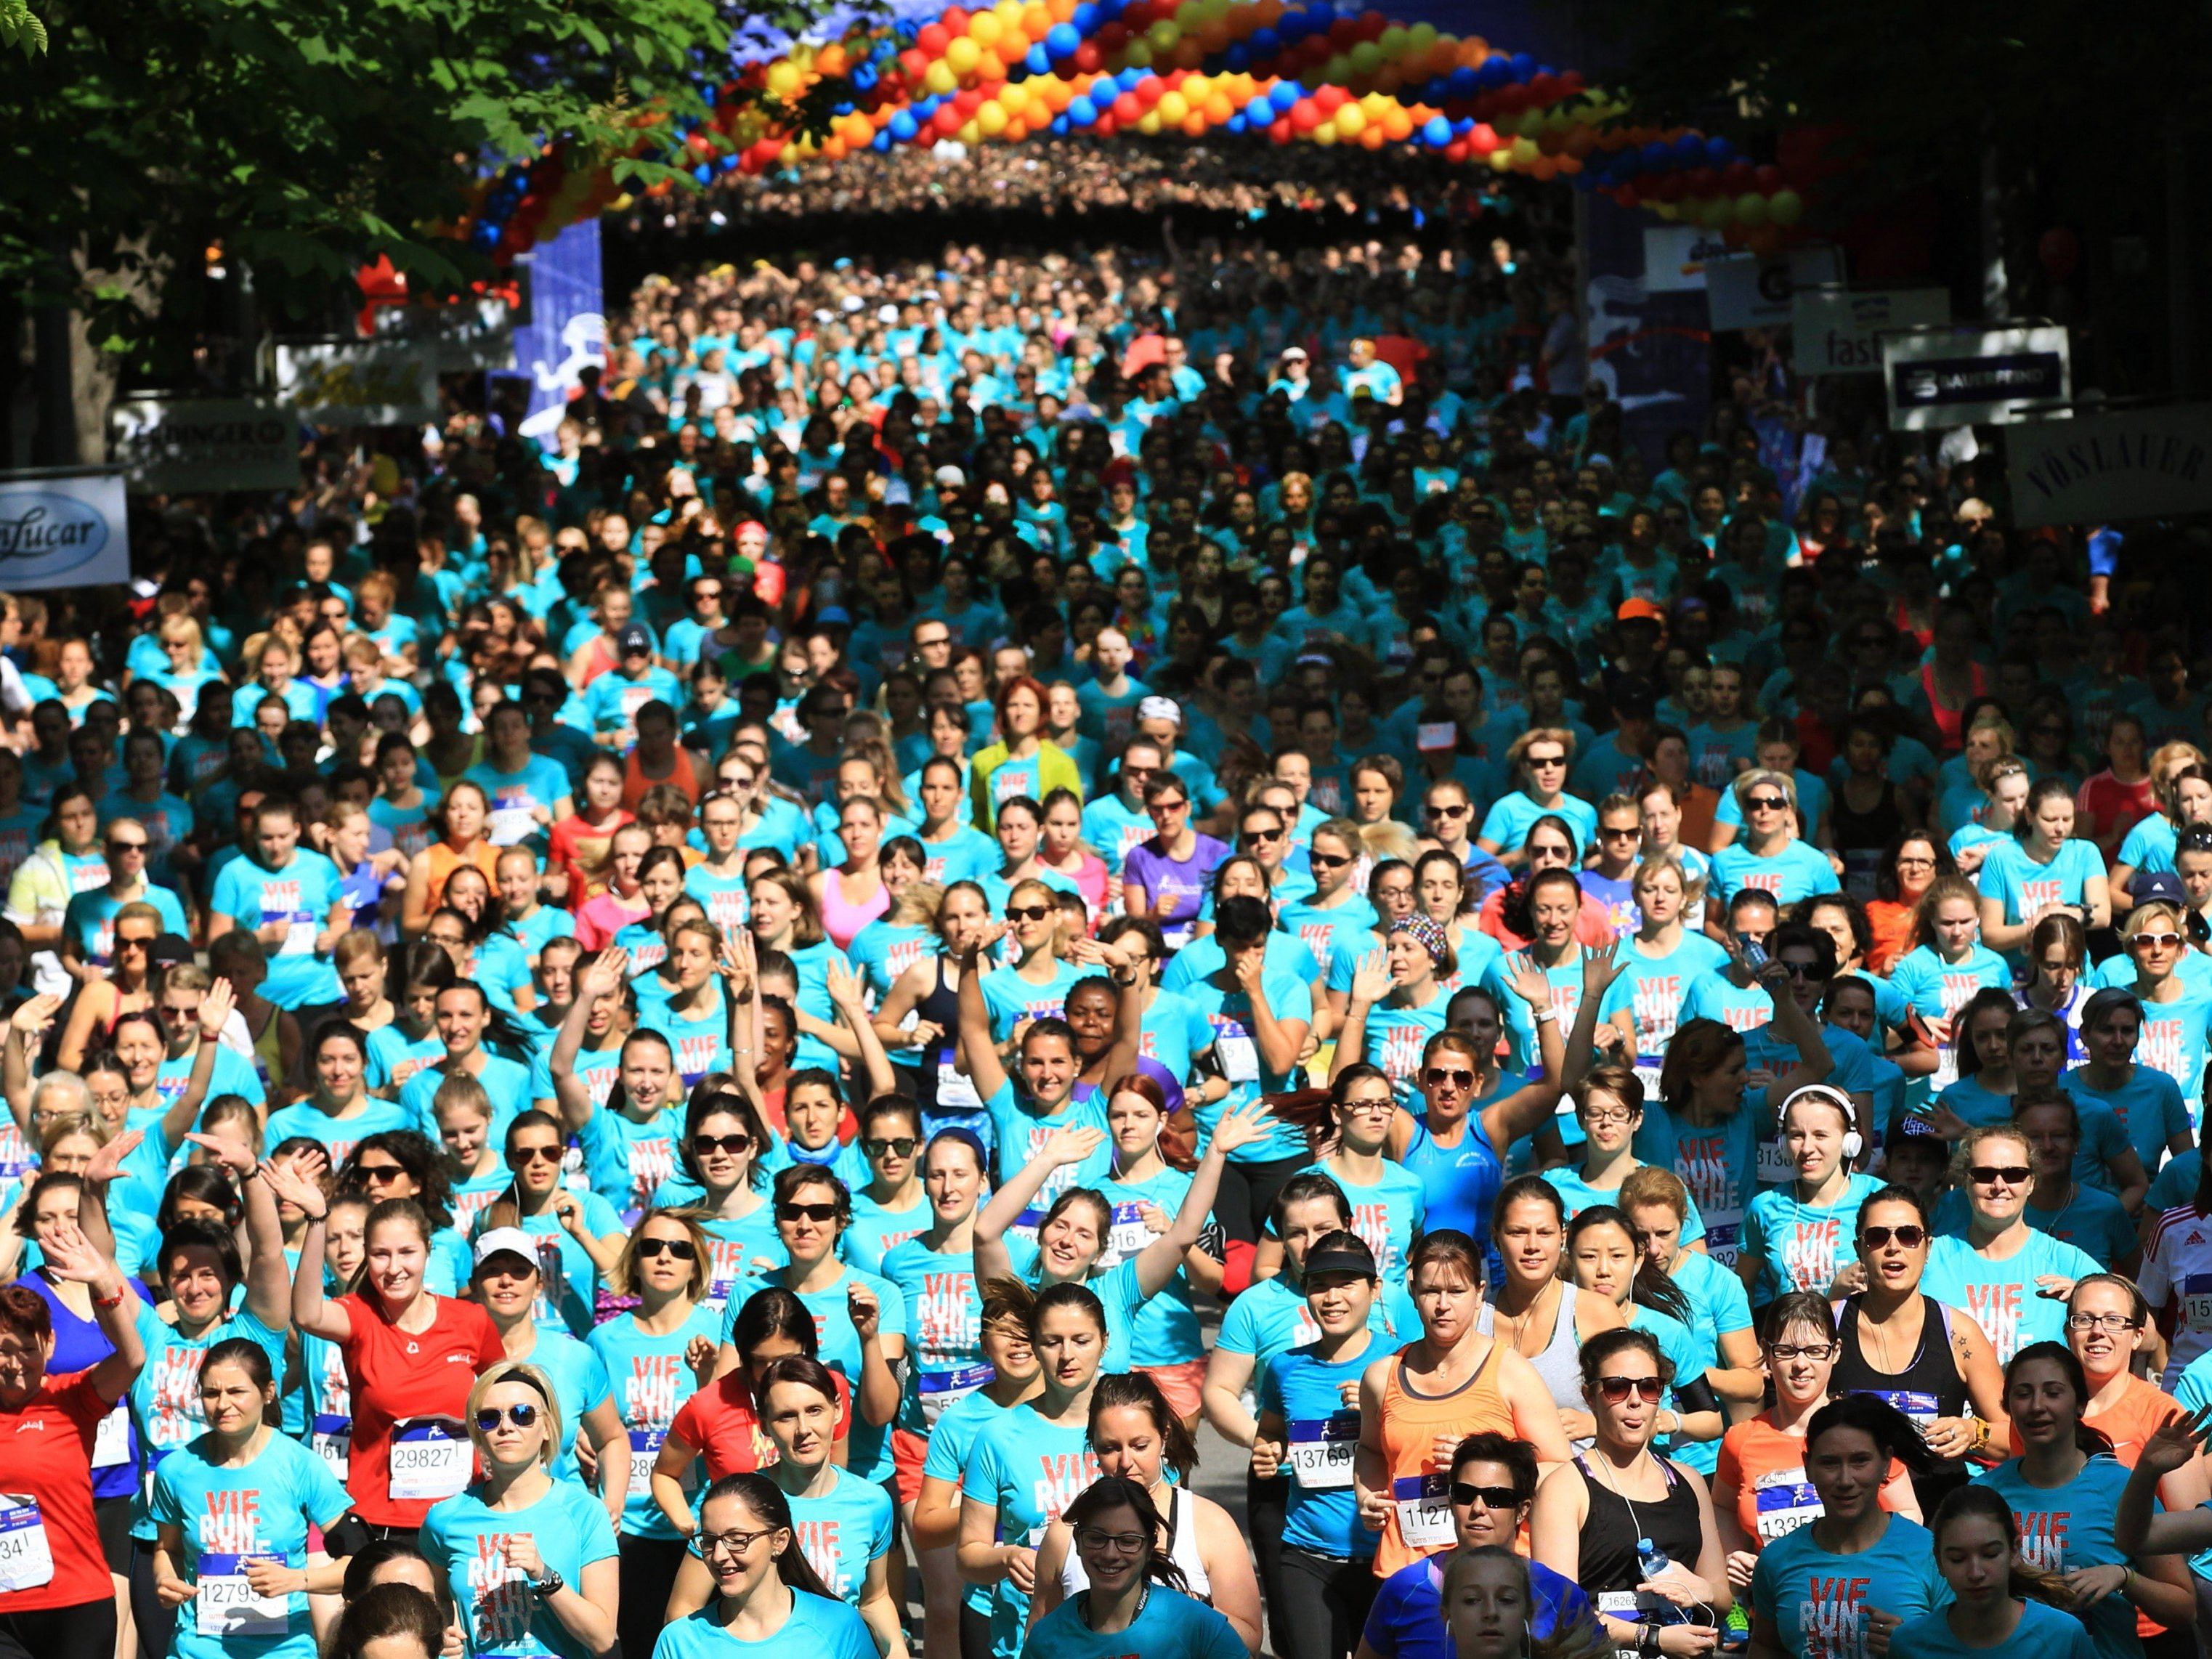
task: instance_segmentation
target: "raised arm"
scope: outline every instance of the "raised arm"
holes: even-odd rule
[[[283,1165],[264,1158],[260,1166],[262,1182],[279,1201],[292,1201],[307,1218],[292,1284],[291,1304],[292,1323],[301,1332],[342,1344],[351,1336],[350,1317],[343,1303],[326,1301],[323,1287],[325,1267],[323,1258],[328,1200],[318,1181],[325,1161],[319,1152],[298,1153],[290,1163]]]
[[[2154,1512],[2159,1483],[2198,1457],[2206,1439],[2212,1406],[2202,1406],[2162,1425],[2142,1445],[2119,1501],[2113,1523],[2115,1545],[2126,1555],[2188,1553],[2212,1544],[2212,1510],[2200,1509],[2180,1512]]]
[[[1109,944],[1085,938],[1076,941],[1071,951],[1074,961],[1103,964],[1118,994],[1105,1070],[1108,1084],[1133,1071],[1142,1049],[1144,975],[1135,964],[1137,946],[1128,939]]]
[[[0,1091],[4,1091],[9,1109],[19,1131],[27,1137],[32,1133],[31,1107],[35,1088],[32,1061],[38,1043],[52,1024],[62,1006],[62,998],[43,993],[27,1000],[10,1018],[4,1048],[0,1050]]]
[[[196,1122],[210,1084],[222,1029],[235,1006],[235,994],[228,979],[216,979],[205,994],[198,1018],[199,1041],[185,1088],[164,1113],[161,1125],[166,1147],[180,1146]]]
[[[622,947],[613,947],[595,956],[577,976],[574,996],[557,1032],[548,1063],[564,1129],[570,1133],[580,1133],[595,1110],[589,1085],[577,1074],[576,1065],[593,1006],[599,998],[618,992],[628,977],[629,954]]]
[[[845,962],[833,957],[826,966],[826,991],[857,1043],[870,1088],[870,1098],[896,1091],[897,1081],[884,1047],[867,1015],[860,981]]]
[[[1351,1064],[1364,1060],[1365,1027],[1369,1010],[1389,993],[1391,982],[1386,952],[1379,947],[1363,954],[1356,969],[1342,1025],[1338,1033],[1331,1068],[1331,1082]]]
[[[1225,1115],[1217,1124],[1209,1144],[1168,1231],[1149,1243],[1134,1259],[1138,1282],[1146,1298],[1159,1293],[1171,1279],[1187,1252],[1196,1244],[1207,1216],[1211,1213],[1229,1153],[1264,1139],[1273,1128],[1273,1113],[1256,1101]]]
[[[1772,1025],[1779,1038],[1796,1050],[1798,1062],[1769,1083],[1765,1099],[1770,1109],[1776,1109],[1796,1091],[1826,1079],[1834,1065],[1819,1027],[1798,1005],[1790,989],[1787,972],[1782,964],[1770,960],[1755,981],[1769,997],[1775,1010]],[[1863,1121],[1857,1126],[1863,1135],[1869,1127]]]
[[[974,1234],[974,1273],[976,1283],[1012,1274],[1012,1262],[1003,1241],[1006,1230],[1013,1224],[1055,1170],[1081,1162],[1106,1140],[1104,1133],[1094,1127],[1063,1127],[1050,1131],[1036,1155],[1006,1181],[976,1218]]]
[[[47,1269],[55,1278],[87,1285],[91,1292],[97,1322],[114,1349],[91,1369],[94,1387],[102,1400],[112,1404],[123,1398],[143,1366],[146,1353],[137,1329],[138,1301],[112,1257],[100,1255],[80,1228],[70,1225],[60,1228],[44,1249]]]
[[[1006,924],[1001,921],[991,922],[970,945],[955,955],[961,981],[958,989],[960,1060],[980,1097],[988,1103],[1008,1081],[992,1039],[988,1011],[981,988],[981,963],[984,952],[1006,935]]]
[[[246,1290],[247,1310],[267,1328],[282,1334],[290,1322],[291,1275],[287,1263],[277,1201],[246,1142],[188,1131],[184,1139],[207,1150],[212,1161],[230,1172],[240,1182],[244,1203],[247,1253]],[[203,1037],[203,1053],[213,1047],[210,1040]]]

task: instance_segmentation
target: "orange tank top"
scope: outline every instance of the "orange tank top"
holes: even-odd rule
[[[1514,1437],[1516,1425],[1498,1383],[1499,1346],[1494,1341],[1473,1376],[1446,1395],[1429,1395],[1418,1392],[1406,1381],[1402,1355],[1392,1360],[1382,1401],[1382,1437],[1388,1462],[1391,1503],[1375,1557],[1374,1571],[1381,1578],[1416,1560],[1455,1547],[1456,1540],[1449,1496],[1449,1472],[1435,1465],[1434,1449],[1440,1435],[1455,1442],[1470,1433],[1488,1430]]]
[[[622,805],[627,811],[635,812],[648,788],[665,782],[678,788],[689,800],[696,803],[702,793],[696,769],[689,752],[679,744],[673,750],[673,766],[665,778],[648,778],[641,770],[635,750],[625,760]]]
[[[465,852],[459,852],[442,841],[434,842],[428,848],[428,908],[433,911],[441,905],[446,887],[453,872],[465,865],[474,865],[495,888],[498,848],[480,839]]]

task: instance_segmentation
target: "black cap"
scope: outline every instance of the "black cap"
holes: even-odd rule
[[[1309,1249],[1302,1268],[1302,1277],[1309,1280],[1319,1275],[1349,1274],[1373,1280],[1380,1277],[1372,1249],[1355,1234],[1341,1231],[1323,1236]]]
[[[650,654],[652,648],[651,635],[643,625],[633,623],[625,627],[617,636],[617,644],[619,653],[625,656],[635,654]]]
[[[189,939],[181,935],[172,933],[163,933],[150,942],[149,961],[152,965],[170,966],[192,962],[195,958],[194,948]]]

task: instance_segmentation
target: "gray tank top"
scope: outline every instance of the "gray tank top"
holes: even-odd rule
[[[1582,1393],[1578,1339],[1574,1314],[1577,1287],[1563,1284],[1553,1330],[1546,1346],[1528,1360],[1561,1409],[1584,1410],[1588,1407]],[[1478,1315],[1477,1328],[1483,1334],[1493,1334],[1495,1304],[1486,1300]]]

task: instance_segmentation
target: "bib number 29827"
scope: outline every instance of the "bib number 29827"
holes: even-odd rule
[[[472,1467],[472,1448],[460,1424],[447,1418],[411,1419],[395,1428],[390,1449],[390,1496],[402,1501],[439,1500],[459,1494],[467,1485]]]

